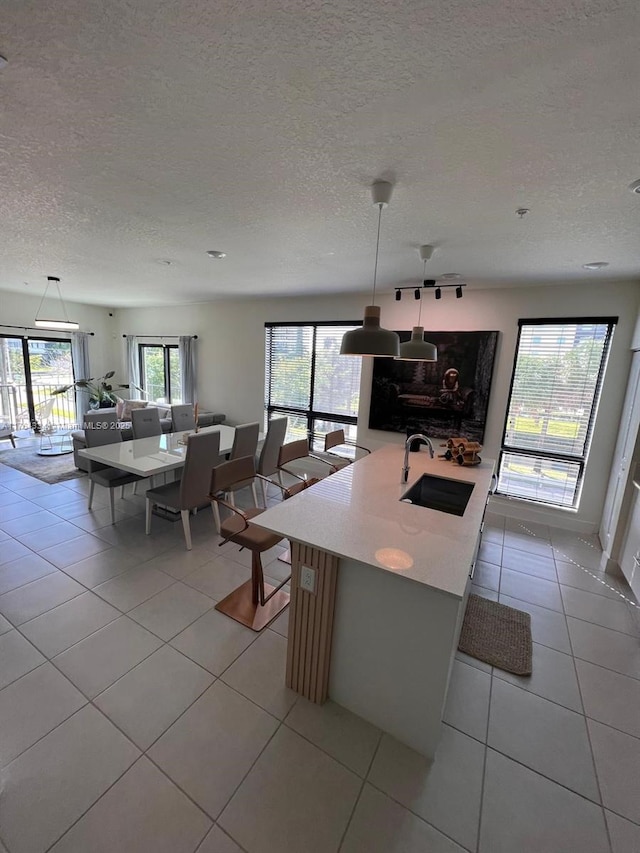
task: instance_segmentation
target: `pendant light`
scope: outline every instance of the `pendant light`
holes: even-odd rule
[[[34,322],[35,327],[57,330],[70,331],[79,329],[79,323],[69,320],[65,304],[62,298],[60,287],[60,279],[52,276],[47,276],[47,284],[41,300],[37,310]],[[49,288],[54,282],[57,289],[59,299],[63,309],[64,319],[45,319],[39,317],[40,311],[47,294]]]
[[[393,187],[389,182],[377,181],[372,186],[373,203],[378,207],[378,222],[372,297],[372,304],[365,307],[363,326],[349,331],[343,335],[341,347],[341,355],[348,355],[376,357],[396,357],[399,353],[399,336],[395,332],[384,329],[380,326],[380,307],[375,305],[375,296],[379,250],[382,209],[388,205]]]
[[[397,360],[408,360],[437,362],[437,349],[435,345],[424,340],[424,327],[420,325],[422,300],[420,290],[416,289],[415,294],[420,303],[418,321],[418,325],[413,327],[410,340],[400,344],[400,353]],[[420,256],[423,261],[423,279],[426,273],[426,263],[431,257],[433,253],[433,247],[429,245],[420,246]]]

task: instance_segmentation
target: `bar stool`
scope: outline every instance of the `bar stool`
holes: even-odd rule
[[[231,541],[252,552],[251,579],[240,586],[216,605],[216,609],[255,631],[261,631],[288,605],[290,596],[283,588],[290,581],[290,575],[276,587],[264,582],[261,554],[278,544],[283,537],[262,528],[252,521],[265,510],[258,508],[240,509],[219,496],[228,491],[236,484],[262,476],[256,473],[255,461],[252,456],[223,462],[212,470],[210,500],[218,506],[226,508],[231,514],[220,523],[220,533],[223,538],[221,545]],[[298,491],[311,485],[311,481],[303,481],[301,485],[296,484]],[[283,488],[283,499],[287,499],[292,493]]]

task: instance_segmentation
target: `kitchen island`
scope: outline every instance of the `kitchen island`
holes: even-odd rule
[[[476,558],[484,513],[495,463],[485,460],[477,467],[462,467],[430,457],[426,452],[410,453],[408,483],[401,483],[404,447],[388,445],[260,515],[260,525],[290,539],[292,559],[291,603],[286,678],[287,686],[318,703],[329,697],[429,758],[435,753],[450,674]],[[400,500],[423,473],[469,483],[473,488],[462,516]]]

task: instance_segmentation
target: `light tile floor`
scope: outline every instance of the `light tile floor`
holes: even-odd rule
[[[98,495],[94,512],[87,513],[85,478],[50,487],[18,471],[0,465],[0,849],[15,853],[243,853],[609,853],[640,852],[640,615],[625,584],[599,571],[600,555],[594,539],[488,514],[473,591],[531,613],[535,669],[530,679],[514,676],[459,654],[455,660],[439,751],[433,764],[335,704],[319,707],[297,697],[283,685],[288,615],[284,614],[258,636],[214,610],[214,603],[249,576],[247,554],[231,546],[218,547],[210,513],[201,511],[193,520],[194,550],[185,552],[180,526],[154,518],[152,537],[143,536],[142,496],[118,500],[118,525],[110,526],[105,495]],[[283,577],[278,547],[266,557],[266,576]]]

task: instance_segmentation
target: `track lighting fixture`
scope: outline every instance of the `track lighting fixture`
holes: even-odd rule
[[[411,285],[395,288],[395,301],[401,301],[403,290],[414,290],[414,299],[420,299],[422,294],[422,289],[428,289],[434,289],[434,294],[436,299],[442,299],[442,289],[447,288],[455,288],[455,294],[458,299],[462,298],[463,294],[462,288],[466,287],[466,283],[447,283],[446,281],[431,279],[425,279],[421,288],[415,288],[415,285]]]

